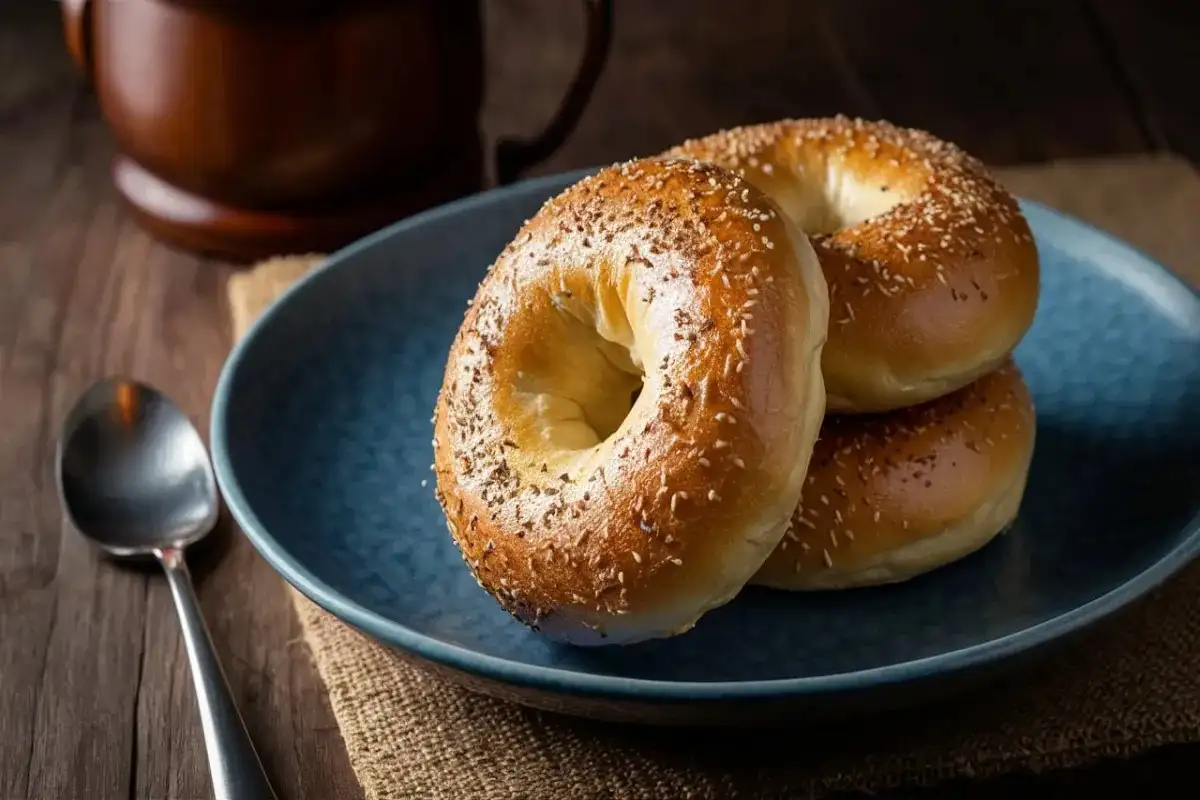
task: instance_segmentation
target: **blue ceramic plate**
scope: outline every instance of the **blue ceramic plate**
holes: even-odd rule
[[[473,582],[448,535],[432,490],[430,417],[448,348],[476,286],[494,257],[541,203],[583,174],[537,180],[463,200],[399,223],[340,252],[325,267],[296,285],[260,319],[226,363],[216,394],[212,430],[217,476],[234,515],[261,554],[301,592],[357,629],[471,688],[546,708],[609,718],[695,723],[794,718],[906,703],[979,680],[1132,602],[1183,566],[1200,546],[1200,298],[1146,256],[1086,225],[1031,202],[1023,204],[1040,246],[1044,283],[1036,322],[1017,353],[1039,412],[1036,456],[1016,529],[959,563],[896,587],[803,595],[750,589],[679,638],[622,648],[579,649],[553,644],[509,617]]]

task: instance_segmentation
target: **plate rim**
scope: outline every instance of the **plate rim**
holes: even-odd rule
[[[628,677],[539,665],[493,655],[434,638],[373,611],[347,597],[309,570],[263,526],[241,489],[225,443],[233,379],[253,342],[291,299],[362,252],[417,226],[546,187],[548,197],[599,167],[548,175],[480,192],[399,220],[328,255],[322,264],[287,288],[250,326],[243,337],[233,345],[221,369],[211,405],[210,439],[216,476],[226,504],[247,539],[270,566],[310,601],[371,638],[436,664],[483,679],[531,689],[631,701],[708,701],[757,700],[863,690],[948,675],[1007,660],[1086,628],[1138,600],[1186,567],[1200,551],[1200,510],[1181,528],[1182,540],[1147,568],[1082,605],[1026,628],[959,649],[892,664],[825,675],[737,681],[682,681]],[[1034,200],[1021,197],[1021,205],[1087,235],[1106,248],[1116,250],[1141,278],[1200,300],[1200,291],[1141,249],[1085,221]]]

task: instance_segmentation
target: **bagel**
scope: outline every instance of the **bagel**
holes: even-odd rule
[[[998,367],[1033,323],[1039,287],[1038,253],[1030,229],[1014,198],[991,177],[979,161],[927,132],[841,117],[788,121],[731,129],[668,150],[667,157],[691,157],[730,168],[775,199],[811,238],[823,267],[830,291],[831,325],[822,365],[830,412],[880,412],[917,404],[950,393]]]
[[[478,288],[450,350],[434,416],[436,492],[452,535],[479,584],[509,613],[554,640],[582,645],[622,644],[683,633],[707,611],[732,599],[778,545],[799,499],[806,465],[825,410],[819,363],[828,324],[827,288],[808,238],[764,195],[724,169],[691,161],[642,160],[606,168],[547,201],[500,255]]]
[[[963,557],[985,545],[1015,519],[1023,495],[1035,441],[1035,416],[1031,397],[1017,367],[1009,360],[996,371],[956,392],[923,405],[883,415],[827,415],[811,459],[802,498],[783,541],[751,583],[792,590],[847,588],[903,581]]]

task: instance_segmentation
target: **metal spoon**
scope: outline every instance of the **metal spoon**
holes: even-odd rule
[[[215,479],[205,445],[189,419],[167,398],[149,386],[121,378],[110,378],[94,385],[82,395],[66,419],[58,445],[56,467],[60,500],[76,529],[111,555],[124,558],[155,557],[165,570],[180,619],[195,686],[215,798],[219,800],[275,800],[275,796],[235,704],[202,617],[184,557],[184,548],[211,532],[219,516],[219,500]]]

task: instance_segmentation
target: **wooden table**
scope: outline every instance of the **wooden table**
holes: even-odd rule
[[[222,286],[232,267],[161,246],[135,227],[115,201],[106,170],[113,145],[86,87],[75,75],[60,44],[56,5],[44,0],[2,0],[0,18],[0,799],[200,798],[210,791],[191,685],[168,588],[155,574],[102,563],[63,522],[55,497],[52,463],[56,427],[76,393],[100,375],[120,371],[152,382],[176,396],[201,426],[229,340]],[[1167,148],[1200,158],[1200,108],[1178,78],[1200,74],[1195,41],[1200,25],[1198,5],[1169,2],[912,2],[908,0],[704,2],[619,3],[613,56],[579,131],[539,172],[551,172],[659,150],[686,136],[741,122],[843,111],[927,127],[995,163]],[[320,684],[301,646],[282,582],[228,524],[192,562],[214,638],[259,749],[283,797],[355,798],[360,795]],[[483,124],[490,135],[538,129],[571,72],[582,32],[574,5],[553,0],[487,3],[493,75]],[[1180,747],[1086,770],[916,791],[903,796],[1081,796],[1095,788],[1165,794],[1166,782],[1189,778],[1200,748]]]

